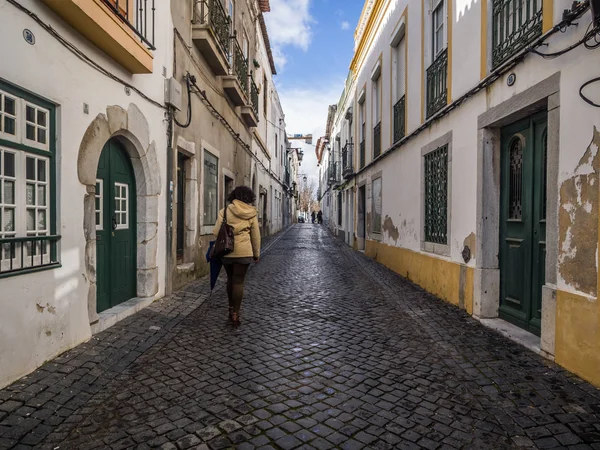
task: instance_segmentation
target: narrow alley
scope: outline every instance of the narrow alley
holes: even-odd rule
[[[458,448],[497,449],[518,447],[600,449],[600,391],[561,368],[482,326],[465,312],[434,297],[332,237],[325,227],[299,223],[266,244],[263,259],[249,273],[241,327],[234,329],[228,324],[223,277],[211,297],[206,278],[195,282],[183,290],[154,304],[39,368],[35,372],[0,391],[0,448],[86,449],[99,448],[224,449],[327,449]]]

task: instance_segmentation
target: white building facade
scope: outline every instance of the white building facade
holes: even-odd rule
[[[0,388],[66,350],[90,338],[93,328],[99,326],[99,314],[130,299],[147,304],[164,294],[165,227],[166,202],[160,201],[165,195],[167,132],[164,102],[164,85],[172,60],[172,27],[168,2],[156,2],[156,10],[137,11],[156,26],[145,29],[128,6],[118,9],[108,1],[92,0],[81,6],[71,0],[57,1],[9,0],[0,4],[0,59],[11,62],[0,67],[0,360]]]
[[[451,0],[424,2],[413,0],[367,0],[356,30],[354,57],[350,68],[353,88],[354,185],[341,201],[342,209],[349,196],[354,203],[354,217],[349,219],[356,240],[350,244],[435,294],[480,319],[498,319],[529,331],[540,352],[588,380],[599,382],[598,324],[588,317],[598,317],[597,282],[598,215],[597,162],[600,121],[599,110],[589,103],[600,97],[600,85],[586,83],[598,75],[589,62],[598,56],[583,45],[561,52],[587,35],[592,47],[599,27],[585,5],[555,0],[541,2],[519,14],[511,12],[508,1],[494,0],[465,4]],[[345,108],[339,108],[330,139],[333,150],[337,132],[342,137]],[[336,232],[345,231],[345,211]],[[551,55],[545,59],[531,50]]]

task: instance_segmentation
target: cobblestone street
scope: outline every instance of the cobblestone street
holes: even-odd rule
[[[527,447],[549,448],[600,449],[600,391],[565,371],[486,328],[465,313],[433,297],[360,254],[345,247],[320,226],[297,225],[271,243],[261,262],[250,270],[240,328],[234,330],[228,323],[223,278],[211,298],[206,280],[197,281],[175,295],[156,303],[54,360],[0,392],[0,448],[89,449],[94,448],[235,449],[325,449],[460,448],[491,449]]]

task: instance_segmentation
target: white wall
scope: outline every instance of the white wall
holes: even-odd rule
[[[421,148],[452,130],[452,152],[450,241],[450,260],[462,263],[461,252],[465,238],[476,231],[477,174],[476,169],[478,139],[477,120],[478,116],[560,71],[560,136],[559,185],[577,171],[591,171],[591,166],[576,169],[592,138],[594,127],[600,128],[600,115],[597,110],[583,102],[578,95],[579,87],[586,81],[598,75],[595,53],[581,47],[553,60],[546,60],[531,54],[512,70],[516,76],[516,83],[510,88],[506,83],[506,75],[462,104],[459,108],[434,123],[383,160],[360,175],[356,183],[366,180],[369,184],[374,175],[381,172],[383,179],[383,220],[388,215],[400,232],[397,242],[385,231],[382,237],[384,243],[419,251],[422,227]],[[372,160],[371,83],[371,74],[378,58],[382,55],[383,99],[391,99],[390,41],[394,29],[407,5],[408,81],[407,89],[408,115],[407,135],[423,123],[421,115],[424,102],[422,86],[424,70],[422,63],[421,38],[421,3],[415,0],[387,1],[374,42],[357,75],[356,94],[366,85],[367,137],[367,164]],[[481,19],[480,2],[459,3],[455,1],[451,13],[454,21],[452,25],[452,99],[454,100],[475,86],[480,81],[481,61],[480,35]],[[549,47],[542,47],[540,51],[551,52],[566,47],[581,38],[592,17],[588,11],[579,21],[580,26],[569,28],[566,33],[556,33],[547,40]],[[384,100],[382,120],[383,151],[390,147],[393,115],[391,101]],[[562,10],[571,6],[565,0],[554,2],[554,23],[558,22],[562,15]],[[568,285],[559,275],[558,288],[574,291],[577,287]],[[588,95],[600,98],[600,86],[591,86]],[[358,107],[355,102],[355,142],[358,142]],[[371,189],[367,185],[367,212],[371,211]],[[469,263],[470,267],[475,264],[475,257]],[[428,14],[427,1],[424,13]],[[426,34],[425,47],[429,45]]]
[[[166,175],[166,132],[163,110],[146,101],[134,92],[127,96],[122,85],[106,77],[76,57],[30,18],[6,2],[0,3],[0,41],[12,44],[0,46],[0,60],[11,62],[0,66],[0,77],[57,104],[57,233],[61,235],[60,246],[60,259],[62,267],[52,270],[0,279],[0,387],[34,369],[45,361],[90,337],[87,296],[89,287],[84,260],[85,240],[83,229],[85,187],[79,181],[77,175],[78,151],[86,129],[98,114],[106,114],[107,105],[118,105],[126,109],[130,103],[136,103],[149,123],[150,140],[155,142],[163,181]],[[154,54],[154,75],[130,75],[62,21],[38,1],[22,0],[21,4],[34,12],[87,55],[111,72],[139,88],[147,95],[159,102],[163,103],[163,84],[162,67],[171,68],[172,28],[168,3],[156,2],[156,50]],[[161,200],[158,205],[160,218],[158,251],[159,271],[159,296],[164,294],[165,228],[165,187],[163,182]],[[23,28],[31,29],[36,38],[35,45],[30,45],[22,39]],[[89,104],[89,115],[83,112],[84,103]]]

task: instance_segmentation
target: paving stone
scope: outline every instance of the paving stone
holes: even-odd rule
[[[0,391],[0,448],[75,448],[149,448],[213,450],[223,448],[377,449],[524,448],[528,447],[600,450],[600,391],[488,329],[457,308],[438,299],[332,237],[325,227],[298,224],[276,241],[265,239],[265,245],[275,242],[248,274],[240,328],[230,327],[222,278],[212,296],[206,279],[199,280],[121,322]]]

